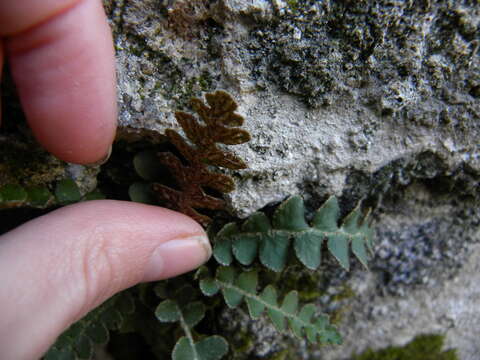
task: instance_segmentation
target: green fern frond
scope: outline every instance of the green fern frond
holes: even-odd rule
[[[288,199],[277,208],[271,221],[263,212],[257,212],[250,216],[240,227],[235,223],[226,224],[217,234],[215,240],[214,257],[221,265],[230,265],[234,258],[243,265],[250,265],[258,255],[261,264],[274,271],[282,271],[287,263],[289,251],[292,241],[295,253],[300,262],[310,269],[316,269],[320,265],[323,242],[326,241],[328,250],[346,271],[350,268],[349,255],[349,247],[357,259],[366,267],[369,256],[368,251],[373,252],[373,232],[368,223],[368,216],[362,216],[359,206],[344,218],[343,222],[339,227],[340,209],[336,197],[330,197],[316,213],[310,227],[305,219],[305,210],[302,198],[297,195]]]
[[[17,184],[7,184],[0,188],[0,208],[11,208],[24,206],[45,207],[52,203],[54,199],[54,197],[46,187],[37,187],[30,189],[25,189],[24,187]]]
[[[276,288],[271,285],[267,286],[261,293],[257,293],[258,275],[256,271],[243,272],[238,276],[233,267],[218,267],[215,279],[205,274],[205,267],[197,273],[200,278],[200,288],[205,295],[212,296],[221,291],[228,307],[235,308],[245,300],[251,317],[256,320],[266,310],[277,331],[281,332],[286,329],[286,321],[294,334],[300,338],[306,337],[310,342],[315,343],[319,341],[323,343],[340,344],[342,340],[340,335],[335,328],[329,322],[328,316],[324,315],[315,318],[315,306],[311,304],[304,305],[299,312],[298,291],[291,291],[285,296],[283,302],[279,306]]]
[[[134,309],[134,302],[129,293],[122,293],[115,296],[88,314],[82,319],[74,324],[62,334],[52,346],[44,357],[44,360],[89,359],[93,357],[93,344],[106,344],[109,339],[109,330],[115,330],[120,328],[125,315],[133,313]]]
[[[31,187],[24,187],[18,184],[8,184],[0,187],[0,209],[7,208],[27,207],[43,209],[52,206],[65,205],[81,201],[106,198],[97,190],[82,196],[79,189],[74,180],[70,179],[64,179],[56,183],[53,194],[48,188],[47,185]]]
[[[155,314],[158,319],[162,322],[179,322],[186,336],[180,338],[173,349],[172,356],[172,360],[220,360],[228,351],[228,345],[224,338],[219,336],[212,336],[206,337],[197,342],[195,342],[191,329],[201,321],[205,315],[205,307],[203,303],[199,301],[193,302],[181,307],[177,302],[170,299],[167,299],[160,303],[156,309]]]

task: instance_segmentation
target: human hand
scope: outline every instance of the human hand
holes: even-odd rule
[[[181,214],[161,208],[126,202],[103,200],[71,205],[42,216],[0,237],[0,360],[34,359],[41,356],[64,329],[115,293],[139,282],[163,279],[191,270],[207,260],[211,252],[208,240],[203,230],[196,222]],[[114,54],[110,32],[99,0],[0,0],[0,71],[4,56],[8,60],[29,124],[37,140],[48,150],[64,161],[87,164],[101,160],[108,156],[116,125]]]

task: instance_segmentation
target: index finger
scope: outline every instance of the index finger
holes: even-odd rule
[[[25,113],[30,126],[36,138],[44,147],[62,160],[78,163],[93,163],[107,156],[115,134],[116,124],[116,103],[115,70],[113,43],[101,2],[97,0],[71,0],[67,1],[53,0],[39,2],[38,0],[8,0],[0,2],[0,36],[4,36],[4,47]]]

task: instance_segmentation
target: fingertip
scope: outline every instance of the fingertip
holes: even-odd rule
[[[141,281],[146,282],[166,279],[176,276],[194,269],[205,263],[210,258],[212,251],[208,239],[205,235],[195,235],[184,238],[179,238],[171,240],[158,246],[152,253],[144,271],[144,275]]]
[[[38,358],[64,329],[115,293],[140,282],[167,278],[193,269],[208,259],[211,249],[204,230],[199,224],[182,214],[158,207],[134,203],[108,200],[98,200],[67,206],[36,219],[4,235],[0,242],[0,282],[2,286],[0,297],[4,316],[0,318],[0,358],[19,359]]]
[[[27,119],[37,140],[49,151],[59,158],[69,162],[87,164],[97,162],[106,156],[115,136],[117,112],[114,49],[110,30],[100,0],[85,0],[79,2],[74,6],[25,31],[6,38],[5,47],[14,78]]]

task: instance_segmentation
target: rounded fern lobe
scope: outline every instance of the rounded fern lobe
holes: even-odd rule
[[[73,180],[69,179],[65,179],[58,182],[55,190],[55,196],[58,203],[63,204],[68,204],[80,201],[81,197],[80,191],[77,185]]]
[[[310,228],[305,220],[305,209],[303,199],[299,196],[293,196],[282,203],[278,207],[274,213],[273,218],[273,227],[276,229],[282,229],[292,231],[299,231],[304,230]]]
[[[174,322],[179,321],[181,316],[180,311],[176,302],[172,300],[168,299],[158,305],[155,311],[155,317],[162,322]]]
[[[151,185],[147,183],[136,182],[130,185],[128,192],[131,201],[147,204],[155,204],[155,196],[152,189]]]
[[[136,172],[139,176],[145,180],[150,181],[156,181],[160,179],[164,176],[164,169],[160,166],[160,162],[156,151],[151,150],[147,150],[139,153],[134,156],[133,162],[134,168]]]
[[[228,344],[222,336],[210,336],[199,341],[198,343],[194,343],[186,337],[182,337],[176,344],[171,355],[173,360],[220,360],[228,353]]]
[[[3,186],[0,190],[0,196],[2,203],[6,205],[10,205],[14,206],[17,203],[23,203],[28,199],[28,195],[24,188],[17,184],[8,184]]]

